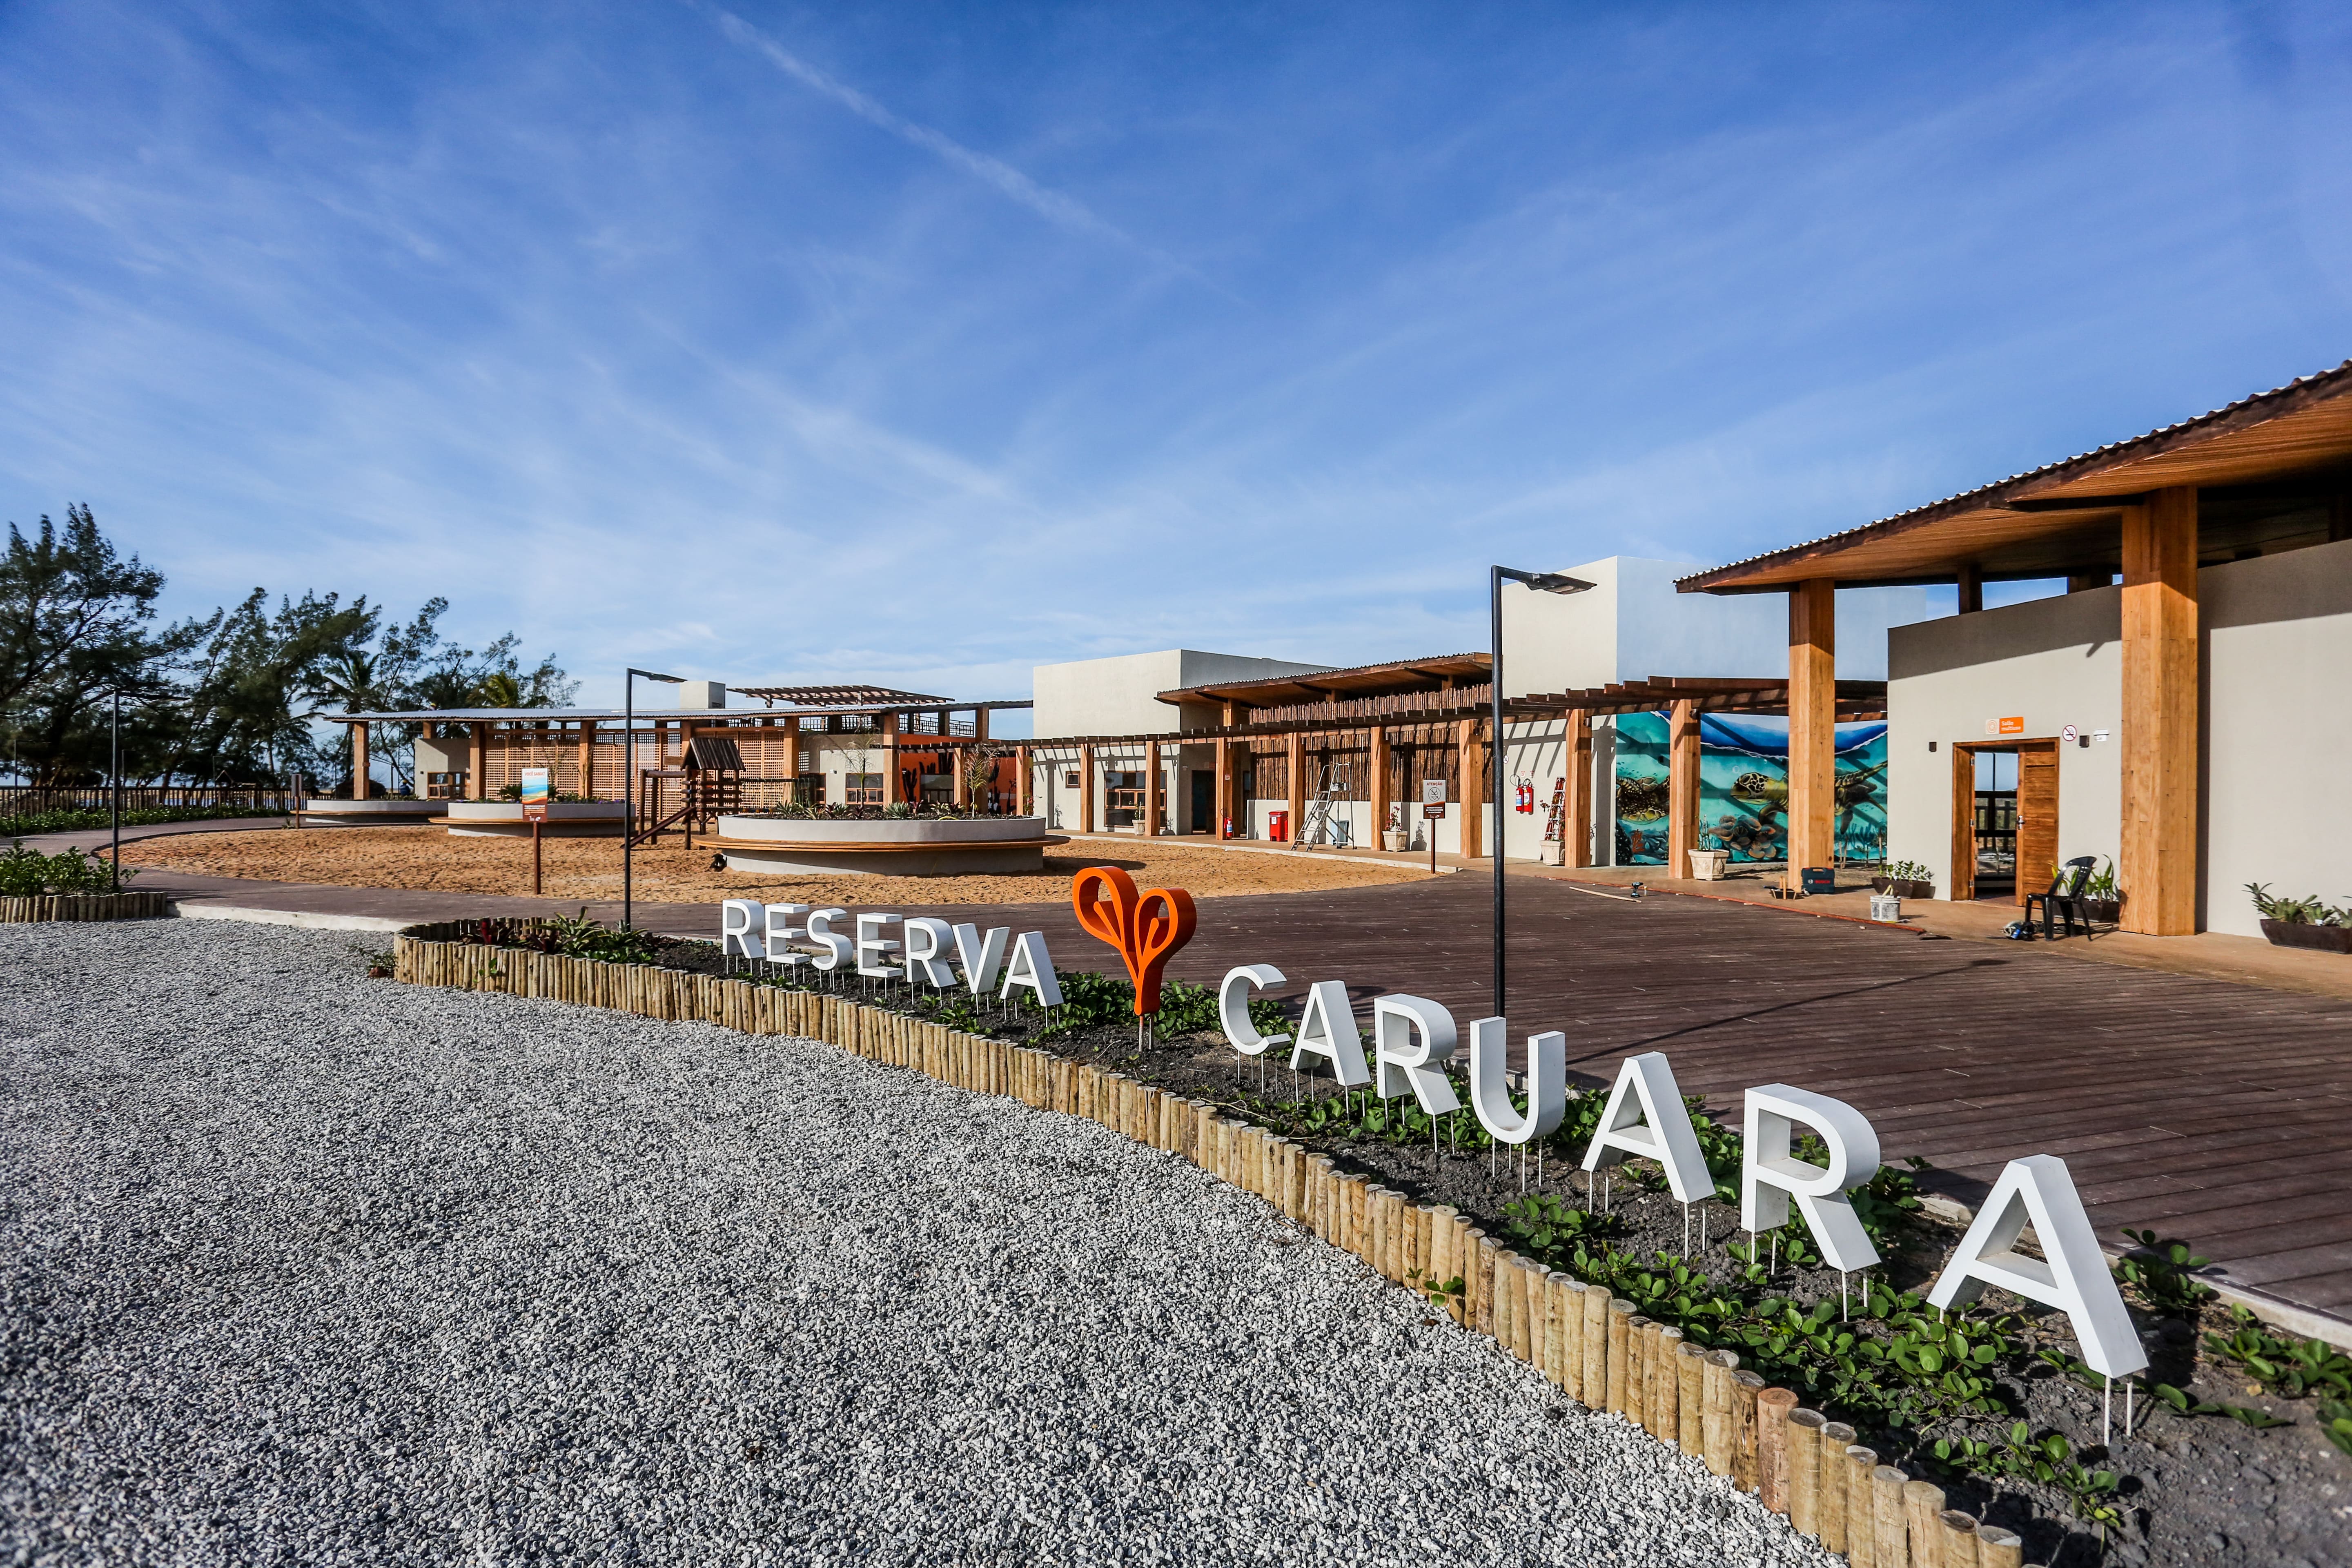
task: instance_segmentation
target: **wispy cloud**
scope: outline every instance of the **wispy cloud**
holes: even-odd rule
[[[1005,196],[1070,233],[1105,240],[1142,254],[1170,269],[1200,279],[1196,269],[1110,223],[1077,199],[1045,186],[1010,163],[969,147],[940,132],[904,118],[866,94],[806,61],[731,12],[709,6],[714,20],[730,39],[760,54],[782,71],[870,123],[971,174]]]

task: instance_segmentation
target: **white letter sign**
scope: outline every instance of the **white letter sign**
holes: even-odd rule
[[[995,988],[1011,928],[990,928],[984,938],[975,924],[960,924],[953,928],[957,955],[970,992],[973,996],[984,996]]]
[[[1256,1030],[1248,1015],[1248,991],[1285,983],[1285,975],[1271,964],[1241,965],[1230,971],[1220,984],[1218,995],[1219,1019],[1231,1046],[1243,1055],[1256,1057],[1272,1047],[1290,1041],[1289,1035],[1265,1036]]]
[[[809,955],[796,952],[791,946],[792,939],[798,934],[792,926],[792,917],[806,913],[809,906],[789,902],[764,905],[763,944],[765,957],[772,963],[789,967],[806,965],[810,961]]]
[[[1289,1065],[1296,1071],[1308,1057],[1319,1057],[1331,1063],[1337,1082],[1344,1089],[1363,1088],[1371,1079],[1363,1058],[1361,1037],[1343,983],[1328,981],[1312,984],[1297,1032]]]
[[[1664,1168],[1674,1198],[1687,1205],[1712,1197],[1715,1186],[1665,1055],[1650,1051],[1625,1060],[1581,1166],[1588,1173],[1633,1154],[1655,1160]]]
[[[1042,1006],[1060,1005],[1063,998],[1042,931],[1024,932],[1013,942],[1001,995],[1009,999],[1016,988],[1031,989]]]
[[[1531,1037],[1528,1043],[1528,1110],[1523,1115],[1512,1105],[1507,1080],[1507,1034],[1505,1019],[1490,1016],[1472,1023],[1469,1066],[1473,1107],[1479,1121],[1498,1142],[1517,1145],[1541,1139],[1558,1129],[1565,1115],[1565,1034],[1553,1030]]]
[[[757,900],[730,899],[721,901],[721,941],[722,955],[740,955],[748,958],[759,956],[754,951],[752,934],[760,923],[761,905]]]
[[[2111,1378],[2127,1376],[2147,1368],[2146,1357],[2063,1160],[2041,1154],[2013,1160],[2007,1165],[1927,1299],[1938,1309],[1968,1305],[1988,1283],[2064,1311],[2070,1319],[2087,1365]],[[2047,1262],[2017,1252],[2014,1247],[2029,1220]]]
[[[806,933],[809,939],[824,948],[824,952],[814,958],[814,965],[817,970],[829,973],[836,970],[852,957],[853,945],[849,938],[831,930],[832,921],[847,917],[848,911],[836,906],[810,911],[806,921]]]
[[[943,956],[952,937],[948,922],[931,917],[910,917],[904,921],[906,966],[909,976],[939,990],[956,984],[955,973]]]
[[[901,943],[881,937],[883,926],[899,921],[900,917],[891,913],[860,913],[855,918],[856,972],[862,976],[886,980],[898,978],[901,972],[898,967],[888,963],[884,956],[899,949]],[[872,963],[868,963],[868,953],[877,955]]]
[[[1789,1197],[1795,1196],[1830,1268],[1844,1270],[1866,1268],[1880,1261],[1844,1194],[1872,1179],[1880,1166],[1880,1152],[1874,1131],[1860,1113],[1843,1102],[1793,1087],[1775,1084],[1746,1091],[1741,1226],[1757,1234],[1786,1224]],[[1828,1165],[1815,1166],[1792,1157],[1792,1124],[1798,1121],[1813,1128],[1827,1147]]]
[[[1457,1110],[1461,1105],[1442,1066],[1453,1057],[1456,1040],[1455,1026],[1449,1010],[1433,1002],[1407,994],[1380,996],[1374,1004],[1374,1041],[1379,1095],[1391,1099],[1411,1089],[1423,1110],[1433,1117]]]

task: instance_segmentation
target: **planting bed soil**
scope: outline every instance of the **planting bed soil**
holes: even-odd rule
[[[0,1562],[54,1563],[1536,1563],[1832,1568],[1827,1554],[1644,1433],[1573,1406],[1538,1375],[1207,1173],[1087,1121],[965,1092],[818,1044],[519,998],[367,982],[349,936],[215,922],[0,930],[0,1068],[12,1091],[0,1100]]]
[[[2233,1331],[2228,1312],[2213,1306],[2156,1311],[2135,1300],[2133,1315],[2152,1359],[2135,1404],[2135,1432],[2124,1435],[2124,1394],[2116,1390],[2107,1447],[2101,1449],[2101,1394],[2085,1383],[2063,1315],[1990,1291],[1976,1316],[2010,1315],[2008,1347],[1982,1373],[1993,1386],[1980,1410],[1919,1429],[1873,1424],[1833,1389],[1800,1387],[1804,1402],[1858,1426],[1885,1461],[1933,1476],[1957,1507],[2024,1536],[2027,1563],[2322,1564],[2347,1561],[2343,1543],[2352,1532],[2352,1459],[2327,1443],[2318,1401],[2266,1395],[2240,1370],[2200,1349],[2203,1335]],[[967,996],[835,978],[829,989],[971,1032],[1032,1044],[1229,1109],[1424,1203],[1447,1203],[1513,1249],[1542,1255],[1528,1235],[1525,1193],[1550,1198],[1567,1210],[1556,1230],[1591,1225],[1584,1177],[1570,1168],[1584,1148],[1575,1107],[1538,1167],[1512,1154],[1455,1145],[1482,1138],[1467,1110],[1440,1127],[1441,1149],[1433,1155],[1426,1130],[1402,1142],[1379,1137],[1369,1097],[1336,1097],[1328,1079],[1292,1079],[1279,1049],[1260,1061],[1241,1058],[1213,1027],[1207,992],[1171,985],[1166,1005],[1185,1032],[1139,1039],[1130,1016],[1105,1015],[1105,993],[1124,990],[1125,980],[1065,973],[1065,991],[1083,999],[1051,1019],[1034,1009],[973,1003]],[[1838,1274],[1797,1261],[1802,1236],[1764,1254],[1765,1274],[1753,1277],[1735,1202],[1702,1205],[1709,1241],[1702,1247],[1695,1219],[1685,1257],[1684,1212],[1646,1162],[1632,1162],[1608,1180],[1607,1215],[1589,1247],[1664,1273],[1679,1265],[1706,1278],[1674,1287],[1699,1302],[1727,1292],[1757,1306],[1777,1298],[1805,1312],[1826,1303],[1825,1331],[1879,1331],[1843,1321]],[[2034,1443],[2063,1437],[2066,1468],[2116,1475],[2114,1489],[2092,1500],[2116,1511],[2105,1531],[2074,1514],[2063,1490],[2021,1473],[1990,1477],[1963,1459],[1939,1460],[1932,1444],[1970,1437],[1998,1446],[2020,1420]],[[1960,1237],[1913,1211],[1881,1237],[1882,1268],[1847,1282],[1854,1319],[1866,1319],[1873,1279],[1883,1292],[1924,1292]],[[643,957],[667,967],[745,976],[751,967],[706,942],[655,939]],[[1801,1382],[1716,1323],[1641,1302],[1643,1311],[1737,1351],[1771,1381]],[[1602,1277],[1573,1258],[1574,1241],[1561,1238],[1549,1259],[1582,1278]],[[2149,1394],[2168,1384],[2205,1413],[2179,1414]],[[1717,1107],[1721,1122],[1736,1129],[1736,1107]],[[1885,1184],[1898,1202],[1905,1184],[1898,1175]]]
[[[1086,866],[1118,865],[1146,886],[1181,886],[1199,898],[1344,888],[1425,879],[1424,870],[1138,841],[1088,854],[1084,845],[1047,854],[1041,873],[908,878],[834,875],[772,876],[710,868],[714,852],[706,843],[688,852],[676,835],[634,853],[635,898],[649,902],[751,897],[811,903],[1011,903],[1067,900],[1070,876]],[[217,876],[313,885],[529,895],[532,849],[528,838],[456,837],[438,828],[346,828],[331,834],[230,833],[152,838],[124,847],[124,863]],[[619,899],[624,873],[618,839],[547,839],[543,847],[545,896],[555,900],[600,901]]]

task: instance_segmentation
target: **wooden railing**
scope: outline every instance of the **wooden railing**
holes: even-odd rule
[[[282,785],[247,784],[212,785],[126,785],[121,792],[123,810],[232,807],[250,809],[257,816],[281,815],[295,808],[299,795]],[[0,785],[0,817],[64,810],[107,811],[112,795],[106,785],[81,786]]]

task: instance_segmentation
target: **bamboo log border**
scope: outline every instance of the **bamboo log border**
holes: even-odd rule
[[[1222,1108],[1040,1049],[968,1034],[831,994],[789,991],[737,979],[448,940],[465,931],[514,941],[544,923],[531,919],[417,926],[394,937],[394,980],[404,984],[530,996],[670,1021],[701,1021],[748,1034],[811,1038],[974,1092],[1013,1099],[1033,1109],[1078,1116],[1181,1159],[1252,1194],[1465,1326],[1482,1332],[1590,1409],[1619,1415],[1762,1502],[1861,1568],[1939,1568],[1960,1560],[2015,1563],[2017,1536],[1944,1508],[1945,1493],[1853,1446],[1853,1429],[1797,1406],[1794,1392],[1768,1387],[1728,1350],[1704,1351],[1674,1330],[1635,1316],[1634,1304],[1513,1253],[1449,1205],[1422,1205],[1270,1131],[1222,1114]]]
[[[0,923],[97,922],[163,918],[171,913],[169,895],[160,891],[129,891],[125,892],[0,898]]]

